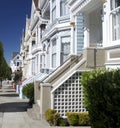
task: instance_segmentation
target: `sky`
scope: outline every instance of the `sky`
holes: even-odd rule
[[[22,32],[25,27],[26,21],[26,16],[30,17],[31,9],[31,1],[33,0],[0,0],[0,41],[2,42],[4,50],[4,56],[8,64],[10,64],[10,60],[12,59],[12,53],[15,52],[20,52],[20,41],[22,36]]]

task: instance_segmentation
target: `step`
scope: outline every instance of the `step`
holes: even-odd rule
[[[27,112],[29,116],[30,117],[35,120],[40,120],[40,109],[38,105],[37,104],[33,104],[33,107],[32,108],[28,108],[27,111]]]

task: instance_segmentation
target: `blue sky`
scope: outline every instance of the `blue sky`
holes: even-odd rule
[[[20,50],[20,40],[22,35],[22,31],[25,27],[26,20],[26,16],[27,14],[30,18],[31,8],[31,1],[33,0],[0,0],[0,41],[3,43],[4,53],[5,58],[9,65],[11,57],[13,52],[19,52]]]

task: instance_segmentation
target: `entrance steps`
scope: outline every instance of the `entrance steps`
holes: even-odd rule
[[[39,112],[40,114],[39,110],[40,112],[40,108],[37,104],[33,104],[33,107],[32,108],[28,108],[27,111],[28,115],[33,119],[36,120],[40,120],[40,116]]]

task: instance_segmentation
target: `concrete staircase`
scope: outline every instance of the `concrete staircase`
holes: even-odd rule
[[[40,114],[39,110],[40,112],[40,108],[37,104],[33,104],[33,107],[32,108],[28,108],[27,111],[28,115],[33,119],[36,120],[40,120],[40,116],[39,112]]]

